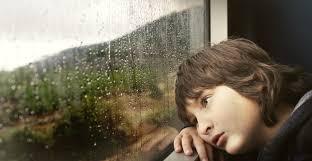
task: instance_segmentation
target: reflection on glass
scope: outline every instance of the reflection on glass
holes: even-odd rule
[[[61,47],[56,45],[54,50],[50,50],[51,46],[46,48],[42,45],[39,54],[32,57],[31,51],[39,45],[41,31],[36,31],[37,35],[23,31],[19,32],[18,22],[13,23],[14,32],[5,30],[0,42],[4,45],[1,59],[7,57],[7,62],[1,61],[0,82],[0,160],[14,160],[23,161],[27,160],[64,161],[79,160],[83,161],[96,160],[150,160],[157,158],[160,152],[167,147],[177,133],[177,126],[173,93],[175,70],[180,61],[186,58],[190,52],[203,44],[203,38],[199,36],[203,30],[204,6],[202,1],[160,1],[156,3],[151,1],[132,1],[105,1],[110,7],[119,11],[110,13],[118,18],[118,14],[127,15],[119,20],[128,20],[123,24],[104,14],[106,12],[97,12],[97,16],[92,17],[93,11],[105,10],[105,6],[98,1],[93,1],[88,3],[68,1],[63,7],[68,5],[73,8],[55,9],[61,11],[72,10],[68,15],[74,15],[75,11],[74,7],[80,8],[86,8],[79,18],[77,26],[66,25],[66,19],[61,17],[64,29],[55,30],[48,27],[49,23],[41,25],[51,31],[50,36],[56,32],[60,35],[66,35],[63,41],[65,45],[71,43],[70,38],[77,37],[74,41],[80,41],[77,46],[74,42],[59,52],[54,51]],[[53,17],[52,12],[54,8],[47,8],[40,12],[38,17]],[[32,49],[17,51],[18,43],[26,45],[31,42]],[[9,57],[17,53],[21,55],[22,60],[15,63]],[[41,40],[47,40],[45,45],[55,42],[44,33]],[[91,22],[90,35],[83,28],[88,25],[83,22]],[[21,4],[20,9],[27,8],[26,4]],[[52,51],[56,54],[42,56]],[[24,40],[25,37],[34,37],[29,40]],[[38,2],[38,6],[34,5],[34,9],[42,4]],[[13,2],[9,6],[18,5]],[[96,29],[96,37],[92,37]],[[123,14],[123,8],[128,12]],[[72,27],[73,33],[67,27]],[[102,22],[102,18],[108,22]],[[62,16],[66,17],[65,12]]]

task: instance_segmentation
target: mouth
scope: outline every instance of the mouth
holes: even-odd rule
[[[219,141],[221,137],[224,133],[225,132],[222,132],[218,134],[214,136],[213,135],[212,142],[214,145],[219,146],[220,145],[220,141]]]

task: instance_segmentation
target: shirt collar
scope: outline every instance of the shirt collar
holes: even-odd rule
[[[301,96],[301,98],[297,104],[296,105],[292,113],[293,115],[294,111],[295,111],[306,101],[312,97],[312,90],[311,90],[306,93],[305,94],[302,98]]]

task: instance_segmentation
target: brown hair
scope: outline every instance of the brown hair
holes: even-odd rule
[[[183,62],[179,67],[175,87],[175,97],[179,116],[182,121],[189,124],[186,114],[185,105],[186,107],[186,98],[198,98],[201,94],[202,90],[196,90],[199,89],[208,89],[220,85],[225,85],[233,89],[242,95],[257,102],[261,109],[262,118],[266,125],[271,126],[278,122],[274,113],[274,108],[281,102],[289,104],[294,106],[304,93],[311,89],[311,82],[307,81],[308,77],[310,79],[311,75],[298,68],[291,67],[274,62],[265,51],[249,40],[240,38],[240,39],[227,40],[199,52]]]

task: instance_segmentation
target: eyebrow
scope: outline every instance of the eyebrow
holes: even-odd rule
[[[200,99],[204,97],[204,95],[208,95],[206,94],[211,95],[213,93],[214,89],[197,89],[199,90],[194,93],[198,94],[198,97],[195,98],[196,101],[199,101],[197,100],[202,101]],[[207,90],[205,93],[204,90]]]

